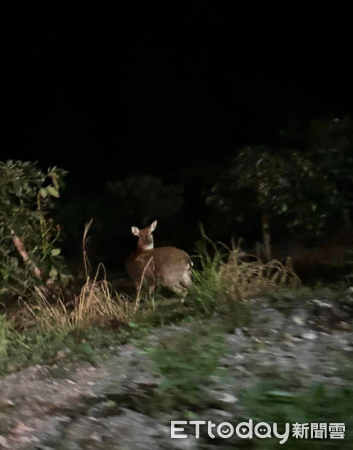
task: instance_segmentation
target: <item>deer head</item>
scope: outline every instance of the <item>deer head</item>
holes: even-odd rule
[[[144,229],[140,229],[134,226],[133,225],[131,229],[133,234],[139,238],[137,247],[139,251],[143,251],[153,249],[154,247],[154,242],[152,234],[155,229],[157,225],[157,221],[154,221],[150,226]]]

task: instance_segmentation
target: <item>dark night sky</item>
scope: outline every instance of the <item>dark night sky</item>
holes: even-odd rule
[[[204,9],[200,12],[196,8],[185,12],[165,11],[165,16],[150,14],[131,17],[127,24],[121,16],[93,18],[54,18],[44,24],[39,19],[22,24],[16,21],[9,24],[2,43],[2,65],[5,78],[2,83],[2,159],[39,160],[42,166],[57,165],[69,170],[72,182],[93,184],[108,179],[119,179],[130,173],[144,173],[167,174],[200,160],[217,161],[240,145],[274,140],[278,129],[291,117],[308,118],[326,114],[353,113],[351,63],[343,26],[338,30],[323,26],[321,30],[310,30],[312,37],[302,35],[304,27],[297,25],[283,34],[288,24],[283,23],[282,30],[273,30],[269,22],[259,29],[254,22],[240,29],[241,17],[235,19],[227,14]]]

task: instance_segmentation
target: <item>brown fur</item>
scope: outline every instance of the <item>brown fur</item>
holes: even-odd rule
[[[149,288],[151,294],[157,285],[162,285],[179,294],[185,297],[192,283],[191,278],[191,269],[192,263],[190,257],[183,251],[174,247],[164,247],[154,248],[152,233],[157,225],[156,220],[151,226],[141,230],[132,226],[132,233],[139,237],[137,251],[131,254],[127,262],[127,270],[130,276],[135,282],[136,289],[140,289],[142,283]]]

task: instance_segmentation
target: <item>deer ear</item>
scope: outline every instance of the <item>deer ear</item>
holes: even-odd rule
[[[152,233],[155,229],[157,225],[157,220],[153,222],[150,226],[150,230]]]
[[[133,226],[132,225],[131,231],[132,229],[132,233],[136,236],[139,236],[139,229],[137,227]]]

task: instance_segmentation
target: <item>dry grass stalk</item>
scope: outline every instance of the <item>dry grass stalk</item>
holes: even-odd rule
[[[284,265],[275,259],[264,264],[258,257],[252,255],[248,255],[238,248],[230,252],[227,263],[221,263],[217,276],[218,281],[220,285],[224,286],[229,294],[237,294],[242,298],[246,298],[263,293],[276,290],[281,287],[285,287],[295,289],[301,285],[301,281],[295,273],[289,258]]]

